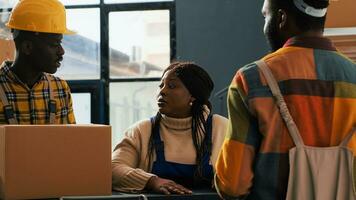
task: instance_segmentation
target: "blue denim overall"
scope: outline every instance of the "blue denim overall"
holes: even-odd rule
[[[155,129],[158,130],[153,132],[154,136],[154,141],[156,157],[156,161],[153,163],[152,172],[154,174],[161,178],[169,179],[174,181],[182,185],[191,189],[207,188],[211,188],[212,184],[213,174],[213,167],[209,164],[210,156],[208,152],[205,152],[203,156],[203,163],[202,169],[204,180],[197,180],[193,177],[196,170],[197,166],[196,164],[183,164],[171,162],[165,160],[164,148],[164,144],[161,139],[159,129]],[[205,136],[207,140],[204,140],[204,142],[211,141],[212,139],[212,117],[210,114],[207,119],[206,136]],[[152,117],[151,121],[154,119]]]

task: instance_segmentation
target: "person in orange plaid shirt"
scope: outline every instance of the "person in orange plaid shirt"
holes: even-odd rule
[[[356,64],[336,50],[331,41],[323,36],[325,17],[329,2],[325,0],[265,0],[262,12],[265,19],[264,32],[274,52],[262,58],[272,72],[277,81],[288,108],[299,130],[305,145],[320,147],[338,146],[356,125]],[[228,131],[216,164],[215,185],[220,196],[225,199],[278,200],[286,199],[289,175],[289,161],[288,151],[295,146],[286,127],[264,77],[256,64],[252,63],[245,66],[237,72],[230,85],[228,95],[228,106],[229,114]],[[356,138],[355,133],[347,146],[356,156]],[[356,171],[356,167],[354,163],[354,172]]]
[[[61,42],[64,34],[68,34],[73,33],[66,28],[66,16],[64,6],[57,0],[21,0],[13,9],[9,20],[6,26],[12,30],[13,38],[16,48],[16,56],[14,61],[5,61],[2,65],[0,71],[0,124],[60,124],[75,123],[75,118],[73,112],[71,95],[69,87],[67,83],[59,78],[51,75],[57,71],[63,58],[64,52]]]

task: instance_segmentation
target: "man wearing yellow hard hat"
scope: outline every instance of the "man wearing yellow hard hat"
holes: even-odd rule
[[[68,84],[63,80],[52,75],[60,66],[65,52],[61,44],[63,38],[63,34],[69,34],[73,33],[66,28],[66,13],[63,4],[56,0],[20,0],[12,11],[10,18],[6,26],[12,30],[13,38],[16,48],[16,56],[14,61],[5,61],[0,68],[0,124],[60,124],[75,123],[72,105],[72,100],[70,90]]]

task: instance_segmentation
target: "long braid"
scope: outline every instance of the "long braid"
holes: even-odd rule
[[[196,159],[197,169],[195,173],[195,178],[198,180],[204,180],[203,171],[203,156],[206,151],[210,157],[211,151],[212,146],[211,141],[206,136],[206,129],[207,125],[206,121],[204,117],[204,107],[201,105],[192,104],[192,109],[192,137],[194,146],[196,150]],[[151,134],[149,139],[147,156],[148,162],[148,166],[152,166],[151,165],[153,161],[153,157],[155,150],[154,135],[153,133],[159,129],[160,123],[162,117],[160,113],[157,113],[153,121],[151,129]]]
[[[179,63],[179,65],[175,64],[174,66],[175,72],[177,76],[183,83],[187,88],[192,95],[196,100],[192,102],[191,112],[192,116],[192,138],[193,142],[196,152],[196,162],[197,168],[195,172],[195,178],[198,182],[201,180],[207,180],[203,174],[203,157],[206,152],[210,158],[212,145],[211,140],[207,136],[206,130],[207,124],[205,117],[205,110],[204,105],[207,105],[211,113],[211,105],[208,99],[212,90],[214,85],[211,79],[207,73],[203,69],[196,65],[192,63]]]
[[[205,152],[208,152],[209,157],[211,154],[211,140],[208,140],[208,137],[206,137],[207,133],[206,132],[207,123],[205,119],[204,112],[204,107],[203,105],[195,104],[193,102],[192,109],[192,137],[194,146],[196,150],[196,162],[197,168],[195,174],[195,179],[198,181],[202,180],[206,180],[206,179],[203,174],[203,157]]]
[[[152,166],[151,165],[153,161],[153,151],[154,153],[156,146],[155,148],[154,139],[154,132],[158,130],[160,125],[160,122],[162,118],[161,114],[158,112],[154,118],[151,129],[151,134],[149,140],[148,146],[148,150],[146,159],[148,159],[148,166]]]

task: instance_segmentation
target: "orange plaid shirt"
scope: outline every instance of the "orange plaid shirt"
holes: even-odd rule
[[[4,91],[9,102],[14,112],[14,115],[19,124],[49,124],[49,120],[50,116],[49,107],[50,96],[49,91],[48,82],[44,74],[36,84],[31,89],[26,85],[10,70],[11,66],[11,62],[5,61],[0,68],[0,86]],[[52,88],[54,95],[54,99],[56,102],[56,115],[55,124],[75,124],[75,119],[72,106],[72,100],[69,87],[66,81],[52,75],[49,75]],[[0,124],[8,124],[8,121],[5,116],[3,102],[0,101]]]

